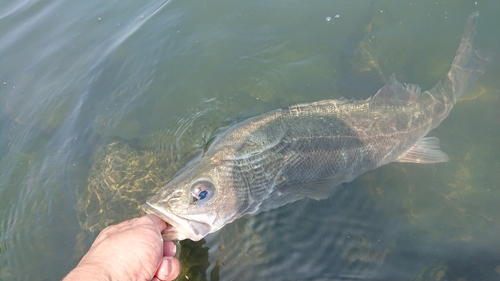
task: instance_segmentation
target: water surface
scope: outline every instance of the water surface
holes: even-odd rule
[[[297,103],[344,97],[362,99],[372,96],[394,71],[401,82],[419,84],[424,90],[433,86],[449,69],[468,15],[476,9],[481,13],[477,28],[476,47],[500,52],[500,3],[496,1],[223,1],[93,1],[0,1],[0,280],[59,280],[73,268],[98,234],[81,227],[80,220],[100,209],[112,223],[127,219],[111,212],[112,204],[92,204],[87,211],[75,206],[89,185],[88,178],[98,150],[112,140],[149,147],[161,147],[169,164],[165,169],[165,177],[170,176],[220,128],[236,121]],[[500,280],[500,204],[500,153],[497,148],[500,137],[500,67],[496,62],[470,92],[462,97],[449,116],[431,135],[441,138],[441,147],[450,157],[450,162],[430,165],[391,164],[370,172],[339,188],[331,198],[322,201],[304,200],[252,217],[244,217],[197,243],[183,242],[184,280],[462,280]]]

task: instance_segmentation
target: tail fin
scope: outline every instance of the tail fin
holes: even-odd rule
[[[468,18],[462,37],[460,45],[458,49],[447,78],[451,81],[451,91],[454,98],[453,101],[457,99],[473,86],[477,77],[485,72],[492,59],[492,54],[487,52],[473,49],[472,45],[475,34],[475,28],[479,12],[475,10]]]
[[[479,12],[475,11],[469,16],[463,34],[460,45],[456,53],[456,55],[452,63],[451,68],[446,77],[439,81],[437,85],[428,91],[425,92],[432,97],[433,111],[434,116],[433,121],[432,128],[438,126],[441,121],[446,118],[459,97],[472,87],[478,77],[485,72],[492,61],[493,53],[485,52],[472,48],[473,39],[475,32],[475,28]]]

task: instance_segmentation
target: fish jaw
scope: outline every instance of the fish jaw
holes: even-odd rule
[[[155,215],[162,219],[170,225],[166,230],[162,232],[162,236],[165,241],[171,240],[182,240],[189,239],[193,241],[198,241],[202,239],[211,232],[211,228],[208,224],[180,217],[169,212],[153,203],[147,202],[142,207],[146,213]]]

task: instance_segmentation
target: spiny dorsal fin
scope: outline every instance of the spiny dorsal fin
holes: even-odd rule
[[[399,82],[395,77],[394,72],[390,77],[388,81],[375,95],[372,99],[395,99],[403,101],[408,101],[409,103],[413,103],[418,100],[418,97],[421,91],[420,87],[415,84],[410,84],[404,85]]]

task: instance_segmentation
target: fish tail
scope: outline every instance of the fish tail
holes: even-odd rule
[[[451,88],[451,93],[453,97],[453,101],[455,101],[474,85],[477,78],[486,71],[492,59],[492,54],[477,49],[473,49],[472,45],[475,34],[475,28],[479,12],[475,10],[468,18],[462,37],[461,42],[451,66],[451,69],[446,77],[450,80]]]
[[[434,117],[433,128],[437,126],[449,113],[451,109],[458,99],[461,96],[474,85],[477,78],[486,71],[492,61],[493,53],[483,51],[473,48],[473,39],[475,35],[475,28],[479,12],[475,10],[468,18],[461,40],[461,42],[451,66],[451,68],[446,77],[439,81],[437,85],[427,92],[432,98],[434,106]]]

